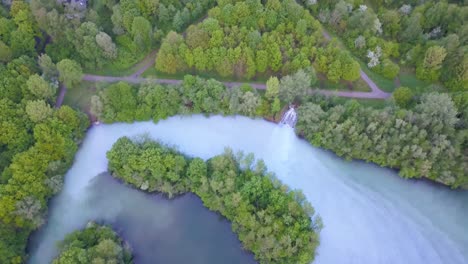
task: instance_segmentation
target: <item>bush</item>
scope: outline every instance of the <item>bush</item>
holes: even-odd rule
[[[405,87],[399,87],[394,91],[393,96],[397,105],[404,108],[408,107],[412,100],[413,94],[411,90],[409,88]]]
[[[125,246],[124,243],[110,227],[103,226],[99,226],[91,222],[84,230],[76,231],[66,236],[66,238],[60,243],[61,253],[57,258],[53,260],[53,264],[84,263],[104,263],[127,264],[133,263],[130,249]]]

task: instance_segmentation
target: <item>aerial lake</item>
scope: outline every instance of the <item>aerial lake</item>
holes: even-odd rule
[[[223,152],[224,147],[255,154],[256,159],[263,159],[269,170],[275,173],[279,179],[294,189],[301,189],[323,219],[324,227],[320,234],[320,244],[314,264],[341,263],[372,264],[386,263],[397,264],[468,264],[468,191],[455,190],[423,180],[406,180],[399,177],[396,171],[357,161],[346,161],[327,151],[313,147],[305,141],[296,137],[292,129],[264,121],[240,117],[207,117],[197,115],[189,117],[173,117],[158,123],[146,122],[92,126],[75,158],[75,162],[65,177],[64,188],[50,203],[47,223],[32,238],[29,245],[30,263],[35,264],[49,263],[58,253],[57,243],[72,231],[82,228],[91,220],[109,224],[132,246],[136,263],[206,264],[225,263],[255,263],[253,255],[245,251],[225,219],[203,207],[202,201],[190,193],[170,201],[157,194],[147,194],[124,185],[108,175],[106,153],[120,137],[148,136],[175,147],[187,155],[208,159]]]

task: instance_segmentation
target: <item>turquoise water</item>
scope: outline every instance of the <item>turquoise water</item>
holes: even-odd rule
[[[177,147],[182,152],[207,159],[221,153],[225,147],[254,153],[257,158],[263,159],[270,170],[276,173],[281,180],[293,188],[302,189],[323,219],[325,226],[321,233],[321,241],[315,263],[325,264],[332,263],[406,263],[456,264],[468,263],[468,191],[456,191],[424,181],[406,180],[399,178],[394,171],[361,162],[347,162],[326,151],[312,147],[306,142],[297,138],[291,129],[260,120],[256,120],[240,117],[204,117],[199,115],[190,117],[174,117],[156,124],[149,122],[126,124],[100,125],[90,129],[76,157],[75,163],[66,175],[64,189],[53,201],[50,207],[49,221],[31,243],[31,263],[48,263],[57,253],[56,244],[65,234],[83,226],[90,220],[101,220],[115,225],[118,230],[134,247],[138,263],[220,263],[219,259],[231,259],[233,263],[252,263],[252,256],[243,251],[227,223],[216,215],[202,208],[200,200],[189,195],[169,202],[155,195],[147,195],[130,189],[104,175],[99,175],[107,170],[106,153],[117,139],[123,136],[146,135]],[[183,247],[185,253],[178,254]]]

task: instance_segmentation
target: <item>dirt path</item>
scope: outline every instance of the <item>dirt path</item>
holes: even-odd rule
[[[158,50],[154,50],[154,51],[147,55],[144,60],[140,62],[136,65],[137,71],[132,74],[132,76],[139,77],[148,69],[154,65],[156,57]]]
[[[372,92],[357,92],[335,91],[337,92],[329,91],[320,91],[320,93],[325,94],[332,94],[343,97],[358,98],[365,98],[384,99],[388,98],[392,95],[391,94],[383,91],[378,87],[362,69],[360,69],[360,78],[370,87],[371,91]],[[324,38],[328,41],[332,38],[326,29],[322,28],[322,34]]]
[[[83,76],[83,80],[93,82],[117,82],[122,81],[135,84],[144,83],[174,84],[179,84],[183,81],[175,79],[159,79],[145,78],[141,77],[141,74],[154,65],[155,59],[158,51],[152,51],[143,61],[138,64],[137,71],[129,76],[116,77],[112,76],[105,76],[86,74]],[[317,93],[332,96],[336,96],[352,98],[386,99],[392,95],[383,91],[372,81],[364,71],[360,70],[360,78],[365,81],[370,88],[372,92],[344,91],[316,90],[311,90],[311,94]],[[240,82],[222,82],[225,86],[230,88],[244,84]],[[262,90],[266,89],[266,85],[259,83],[249,83],[253,88]],[[331,38],[330,34],[323,28],[323,35],[326,40],[330,40]]]
[[[322,34],[324,38],[328,41],[331,40],[331,37],[329,33],[324,29],[322,29]]]
[[[142,61],[135,65],[136,71],[129,76],[123,77],[99,76],[101,78],[95,78],[97,76],[85,74],[82,80],[98,82],[96,81],[112,82],[116,82],[112,79],[116,78],[119,79],[115,81],[125,81],[135,83],[145,82],[141,80],[137,81],[144,72],[148,69],[154,65],[156,57],[158,50],[154,50],[143,59]],[[63,103],[64,97],[66,93],[67,89],[63,84],[61,84],[59,94],[56,101],[55,108],[60,108]],[[132,78],[136,79],[132,82]],[[122,78],[127,80],[121,80]],[[90,76],[95,76],[91,78]]]
[[[64,84],[60,84],[59,90],[60,88],[59,94],[56,101],[55,108],[60,108],[63,103],[64,97],[66,93],[67,89]]]
[[[132,76],[120,77],[107,76],[91,75],[88,74],[84,76],[83,80],[93,82],[117,82],[121,81],[135,84],[144,83],[174,84],[180,84],[183,80],[171,79],[157,79],[137,77]],[[336,96],[352,98],[384,99],[389,97],[390,94],[383,92],[377,88],[374,83],[374,89],[371,86],[372,92],[341,91],[317,90],[311,90],[311,94],[317,93],[330,96]],[[257,89],[262,90],[266,89],[266,85],[261,83],[249,83],[253,88]],[[242,82],[222,82],[225,86],[230,88],[242,85]],[[368,77],[364,72],[364,76]]]

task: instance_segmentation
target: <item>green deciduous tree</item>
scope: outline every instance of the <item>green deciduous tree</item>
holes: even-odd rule
[[[59,73],[59,80],[65,84],[68,88],[72,88],[79,84],[81,81],[83,74],[81,67],[77,62],[69,59],[65,59],[57,63],[57,69]]]
[[[310,87],[310,78],[304,70],[300,70],[294,74],[283,77],[280,82],[279,95],[280,99],[285,102],[291,103],[295,101],[300,101],[306,96],[308,91]]]
[[[56,92],[56,89],[49,84],[49,83],[39,76],[39,75],[35,74],[30,76],[26,84],[31,93],[37,98],[40,99],[48,100],[52,99]]]
[[[266,85],[266,93],[265,95],[267,99],[272,100],[277,97],[278,97],[279,93],[279,81],[277,77],[271,77],[267,80]]]
[[[0,40],[0,62],[8,62],[12,59],[13,55],[11,48],[7,46],[4,42]]]
[[[117,56],[117,48],[115,44],[110,36],[104,32],[99,32],[96,36],[96,42],[99,47],[103,50],[103,55],[108,59],[115,59]]]
[[[436,69],[436,70],[440,68],[447,54],[445,48],[438,46],[432,46],[426,51],[423,63],[423,67],[429,69]]]
[[[393,95],[392,95],[397,105],[404,108],[408,107],[411,102],[413,97],[413,93],[412,92],[409,88],[405,87],[399,87],[394,91]]]
[[[43,100],[38,100],[34,101],[29,101],[26,103],[26,107],[25,109],[28,116],[32,122],[37,123],[44,121],[49,117],[52,115],[53,111],[51,107]]]
[[[35,42],[34,37],[32,33],[21,30],[16,30],[11,33],[11,35],[10,46],[14,57],[18,57],[22,55],[29,55],[31,56],[35,54]]]
[[[89,223],[87,227],[83,230],[76,231],[67,235],[60,245],[62,251],[58,257],[53,260],[53,264],[68,264],[75,263],[80,264],[91,263],[95,264],[106,263],[122,264],[131,263],[131,253],[129,249],[123,245],[124,243],[111,228],[104,226],[99,226],[93,223]]]
[[[351,82],[356,80],[359,79],[360,75],[360,67],[359,63],[355,60],[347,53],[340,55],[341,66],[342,68],[342,76],[341,78],[347,81],[351,81]]]
[[[343,72],[342,64],[340,60],[335,60],[329,65],[327,74],[327,78],[331,81],[336,83],[341,79]]]
[[[256,54],[256,62],[257,70],[260,72],[265,72],[268,67],[268,61],[269,63],[268,57],[268,53],[264,50],[258,50]]]
[[[389,79],[393,79],[397,76],[398,76],[400,68],[397,64],[393,62],[389,59],[384,59],[381,64],[380,66],[381,68],[381,72],[383,76]]]
[[[151,48],[152,44],[152,30],[150,22],[143,17],[135,17],[132,23],[132,28],[131,26],[132,32],[131,30],[134,42],[138,48],[139,50],[144,52],[149,50]]]
[[[424,60],[418,66],[416,70],[417,77],[423,80],[434,81],[438,79],[440,74],[440,69],[445,58],[447,54],[445,48],[438,46],[433,46],[426,50]]]
[[[58,77],[58,71],[56,66],[52,61],[52,59],[46,54],[41,54],[38,58],[38,63],[41,70],[44,75],[45,78],[49,80],[54,79]]]
[[[313,261],[315,249],[318,244],[318,233],[321,227],[321,219],[316,216],[313,208],[301,193],[292,191],[267,172],[264,162],[256,162],[252,154],[246,155],[239,153],[234,155],[231,149],[226,149],[224,154],[212,158],[206,162],[199,158],[188,159],[180,153],[159,143],[147,140],[136,144],[127,138],[120,138],[107,154],[109,161],[109,170],[113,172],[114,176],[140,189],[147,190],[147,186],[152,186],[152,191],[159,191],[171,198],[175,195],[192,192],[199,196],[206,207],[219,213],[231,221],[240,240],[245,248],[252,251],[259,263],[292,263],[305,264]],[[247,90],[244,95],[253,93]],[[273,234],[269,230],[276,230]],[[144,162],[134,163],[139,160]]]
[[[135,118],[135,113],[137,102],[134,90],[129,84],[123,82],[119,82],[108,87],[101,93],[101,98],[104,105],[104,112],[102,117],[104,121],[108,121],[117,120],[125,122],[132,122]]]

